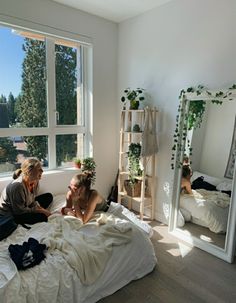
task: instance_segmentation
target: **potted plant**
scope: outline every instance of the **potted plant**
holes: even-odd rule
[[[128,195],[131,196],[139,196],[141,191],[141,181],[136,178],[142,176],[142,170],[140,166],[141,145],[140,143],[131,143],[129,146],[128,153],[127,151],[129,170],[129,179],[124,181],[124,186]]]
[[[88,158],[84,158],[82,162],[82,172],[87,172],[91,174],[91,183],[92,185],[95,184],[96,177],[96,173],[95,168],[96,170],[96,164],[93,158],[91,157],[86,157]]]
[[[74,158],[73,160],[74,164],[75,167],[79,169],[81,168],[82,161],[80,161],[82,160],[78,158]]]
[[[132,131],[135,132],[141,132],[141,128],[140,128],[139,124],[135,124],[133,127]]]
[[[204,87],[204,86],[200,85],[196,88],[190,86],[186,91],[182,89],[179,96],[180,102],[178,109],[178,114],[176,118],[176,125],[174,135],[174,143],[172,147],[171,164],[171,168],[174,169],[175,167],[175,156],[176,152],[179,153],[182,151],[192,157],[192,150],[191,143],[187,137],[187,134],[189,130],[200,128],[203,118],[205,112],[206,104],[206,100],[201,100],[201,96],[205,97],[204,96],[204,91],[206,91],[207,95],[212,97],[211,103],[221,105],[222,101],[217,100],[217,98],[225,98],[231,96],[231,90],[236,88],[236,84],[229,88],[229,92],[225,94],[222,92],[216,92],[214,95],[210,92]],[[195,93],[199,96],[199,100],[190,101],[189,105],[188,114],[184,113],[182,106],[183,97],[187,93]],[[180,123],[183,123],[182,135],[181,137],[180,130]],[[177,162],[178,167],[182,167],[183,163],[179,161]]]
[[[132,89],[128,88],[124,90],[124,94],[121,98],[121,102],[122,101],[124,105],[123,107],[125,110],[125,105],[127,101],[130,101],[130,110],[136,110],[139,108],[140,102],[141,101],[145,100],[144,93],[144,89],[142,88]]]

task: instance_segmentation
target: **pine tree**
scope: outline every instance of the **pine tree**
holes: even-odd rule
[[[7,103],[1,103],[1,100],[0,102],[0,128],[9,128],[9,121],[8,112]]]
[[[16,116],[15,107],[16,100],[11,92],[10,93],[8,99],[8,110],[9,120],[9,124],[11,125],[15,124],[16,120]]]
[[[18,119],[22,126],[29,127],[47,127],[47,109],[46,86],[46,55],[45,42],[31,39],[25,38],[23,49],[25,52],[25,56],[23,64],[22,85],[22,91],[17,104]],[[56,53],[56,92],[57,110],[59,113],[59,124],[63,125],[76,123],[76,93],[75,89],[76,85],[76,53],[74,49],[60,45],[56,45],[55,49]],[[76,147],[74,135],[68,136],[57,136],[57,162],[58,166],[67,157],[73,157],[76,153]],[[30,154],[41,159],[47,159],[47,144],[45,136],[37,136],[24,138],[27,143],[27,148]]]
[[[7,138],[0,138],[0,163],[13,162],[13,164],[16,160],[17,153],[16,148],[13,144],[13,142],[11,139]]]
[[[0,163],[11,162],[15,162],[17,153],[16,149],[13,144],[13,142],[10,138],[6,138],[2,137],[1,139],[0,137]],[[0,128],[9,128],[9,124],[8,107],[7,100],[5,96],[1,95],[0,98]]]
[[[76,63],[76,51],[72,48],[60,45],[56,45],[56,92],[57,110],[59,113],[59,118],[58,125],[71,125],[76,124]],[[62,160],[72,159],[76,154],[76,135],[67,135],[63,136],[57,136],[57,164],[60,165]]]

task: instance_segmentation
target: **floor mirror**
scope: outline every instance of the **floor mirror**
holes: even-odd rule
[[[206,90],[202,87],[181,92],[175,135],[175,143],[172,157],[174,173],[172,196],[170,211],[169,231],[177,237],[232,264],[235,255],[236,201],[236,167],[235,163],[236,155],[236,92],[235,85],[227,90],[213,91]],[[187,164],[191,169],[191,176],[190,180],[191,188],[191,192],[187,192],[183,186],[183,175],[186,168]],[[192,119],[198,120],[195,125],[195,127],[191,126]],[[196,117],[197,110],[200,115]]]

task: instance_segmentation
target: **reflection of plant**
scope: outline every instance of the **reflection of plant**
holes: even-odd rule
[[[141,151],[141,147],[140,143],[131,143],[129,146],[128,152],[127,152],[129,163],[129,173],[130,183],[134,184],[135,182],[135,177],[143,175],[142,174],[142,170],[139,163],[140,159]]]
[[[89,173],[91,174],[91,183],[92,185],[95,184],[96,177],[96,173],[95,168],[96,170],[96,164],[93,158],[92,157],[88,157],[84,159],[83,158],[82,165],[82,172]]]
[[[174,169],[174,163],[176,150],[180,153],[186,153],[186,147],[189,151],[189,155],[192,155],[192,149],[189,141],[187,138],[187,132],[193,129],[200,128],[203,118],[205,112],[206,102],[205,100],[201,100],[201,97],[208,98],[212,97],[211,103],[216,104],[222,104],[222,99],[232,100],[231,96],[232,94],[232,90],[236,90],[236,84],[229,88],[227,92],[218,91],[220,92],[213,93],[205,89],[204,86],[200,85],[196,88],[191,87],[186,90],[181,90],[180,97],[179,95],[180,103],[178,109],[178,114],[176,118],[176,125],[174,135],[174,143],[172,149],[171,164],[171,168]],[[186,93],[194,93],[198,96],[200,100],[194,100],[189,103],[189,107],[186,113]],[[178,164],[181,168],[183,162],[179,161]],[[187,145],[185,143],[187,139]]]
[[[125,95],[121,97],[121,101],[125,104],[128,99],[130,102],[130,109],[138,109],[140,101],[146,100],[145,99],[144,95],[143,97],[144,89],[142,88],[138,88],[134,90],[132,90],[129,88],[128,88],[124,90]]]

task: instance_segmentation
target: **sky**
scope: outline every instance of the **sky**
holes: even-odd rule
[[[24,38],[13,33],[12,33],[10,28],[0,26],[0,95],[4,95],[7,99],[11,91],[15,98],[20,93],[22,80],[21,81],[22,66],[24,55],[22,48]]]

